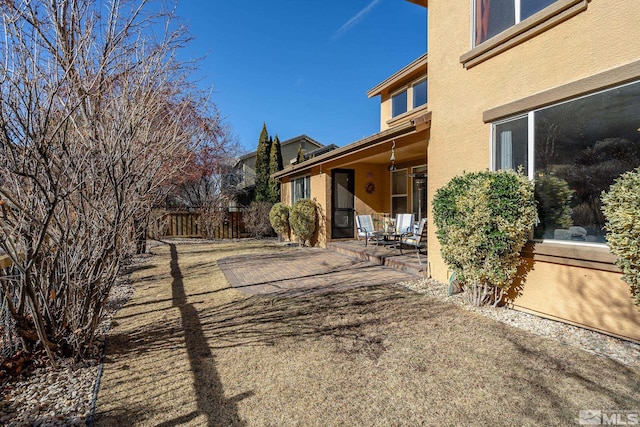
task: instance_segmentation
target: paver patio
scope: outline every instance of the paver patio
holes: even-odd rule
[[[271,254],[234,256],[220,259],[218,263],[230,285],[246,293],[269,295],[278,294],[291,296],[312,291],[319,292],[330,292],[343,291],[365,286],[376,286],[417,279],[418,276],[351,257],[319,248],[300,248],[285,255],[278,253]]]
[[[580,410],[601,409],[639,411],[640,378],[638,370],[525,332],[393,285],[366,286],[319,293],[318,286],[341,287],[337,280],[315,281],[311,275],[349,279],[350,261],[321,250],[291,249],[255,242],[228,244],[175,245],[169,242],[154,249],[158,255],[132,275],[136,293],[116,316],[110,335],[96,410],[95,426],[258,425],[351,426],[424,425],[575,425]],[[351,277],[373,277],[385,273],[355,262]],[[298,283],[292,274],[299,263],[314,265]],[[224,274],[233,268],[237,288],[230,286]]]

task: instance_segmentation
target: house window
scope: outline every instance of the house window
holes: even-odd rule
[[[407,110],[407,91],[406,89],[392,96],[392,117],[395,117],[406,112]]]
[[[310,176],[304,176],[306,177],[297,178],[292,181],[292,196],[291,201],[293,205],[297,200],[302,199],[310,199],[311,195],[310,188]]]
[[[519,170],[521,167],[524,173],[528,175],[528,116],[521,116],[502,123],[494,124],[494,133],[495,147],[493,157],[494,164],[496,169],[508,169]]]
[[[392,217],[399,213],[408,213],[407,190],[407,172],[406,168],[401,170],[396,170],[391,172],[391,209]]]
[[[534,229],[534,238],[580,242],[606,243],[604,227],[605,219],[601,209],[600,197],[621,174],[640,166],[640,81],[532,111],[511,120],[493,124],[492,160],[494,169],[516,168],[522,164],[537,188],[535,192],[540,223]]]
[[[427,103],[427,80],[425,79],[413,85],[413,109],[423,105]]]
[[[558,0],[475,0],[475,46],[491,38],[534,14],[552,4]]]

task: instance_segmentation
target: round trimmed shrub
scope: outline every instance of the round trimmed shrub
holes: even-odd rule
[[[456,279],[464,285],[471,303],[478,306],[490,303],[498,304],[515,279],[518,267],[521,262],[520,251],[529,238],[529,234],[537,217],[533,185],[524,174],[508,171],[487,171],[465,174],[454,178],[447,184],[438,190],[433,200],[433,209],[434,221],[437,228],[436,234],[441,246],[441,253],[445,262],[456,275]]]
[[[290,234],[289,217],[289,206],[279,202],[274,204],[269,214],[270,223],[274,230],[283,236],[288,238]]]
[[[611,186],[608,192],[603,192],[601,197],[602,203],[602,209],[606,219],[605,228],[607,232],[607,239],[611,252],[618,257],[616,263],[623,272],[623,280],[630,285],[635,304],[640,306],[640,167],[632,171],[622,174]]]
[[[301,241],[303,245],[312,238],[316,231],[317,226],[316,209],[316,204],[313,200],[307,199],[298,199],[291,207],[289,211],[289,222],[291,230]]]

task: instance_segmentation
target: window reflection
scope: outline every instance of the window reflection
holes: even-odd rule
[[[536,194],[539,205],[540,224],[535,231],[535,237],[549,239],[574,240],[592,242],[605,242],[604,219],[601,209],[600,193],[608,190],[613,181],[623,173],[640,165],[640,82],[543,109],[534,113],[535,127],[535,146]]]

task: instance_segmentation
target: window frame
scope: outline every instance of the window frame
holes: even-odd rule
[[[427,77],[423,78],[419,79],[412,83],[411,86],[411,98],[410,105],[412,105],[411,111],[428,104],[428,88]],[[423,83],[424,82],[425,84],[426,94],[424,103],[419,105],[415,105],[416,101],[416,98],[415,93],[416,95],[415,87],[418,85]]]
[[[589,0],[558,0],[539,11],[479,44],[475,45],[476,17],[476,0],[469,0],[471,21],[469,43],[471,49],[460,57],[460,61],[467,70],[495,56],[536,36],[586,10],[587,10]]]
[[[518,113],[511,116],[498,119],[490,122],[490,170],[497,171],[497,166],[495,161],[496,147],[496,126],[528,117],[528,136],[527,144],[528,166],[528,172],[527,176],[532,182],[535,177],[535,113],[551,108],[601,94],[627,86],[635,84],[640,84],[640,76],[634,80],[622,82],[615,85],[606,86],[588,93],[585,93],[534,108],[527,111]],[[547,245],[561,245],[578,246],[590,248],[610,248],[607,242],[584,242],[569,240],[534,238],[531,232],[530,242],[534,243],[541,243]]]
[[[391,106],[390,110],[391,114],[391,119],[397,118],[410,111],[409,106],[411,97],[409,95],[409,90],[410,86],[404,86],[397,90],[390,95]],[[402,113],[394,114],[394,98],[403,93],[405,93],[406,99],[405,105],[405,109]]]
[[[311,175],[302,175],[304,176],[299,176],[291,180],[291,204],[293,205],[297,200],[309,198],[311,197]],[[304,196],[296,199],[296,183],[302,180],[304,188],[303,190]],[[304,197],[307,195],[309,197]]]
[[[390,197],[390,211],[393,217],[393,209],[394,203],[393,205],[394,198],[399,199],[404,197],[406,204],[408,210],[410,208],[408,199],[409,183],[408,168],[399,168],[390,172],[390,193],[389,191]],[[399,193],[395,194],[394,191],[393,178],[395,173],[404,171],[405,175],[405,193]]]

